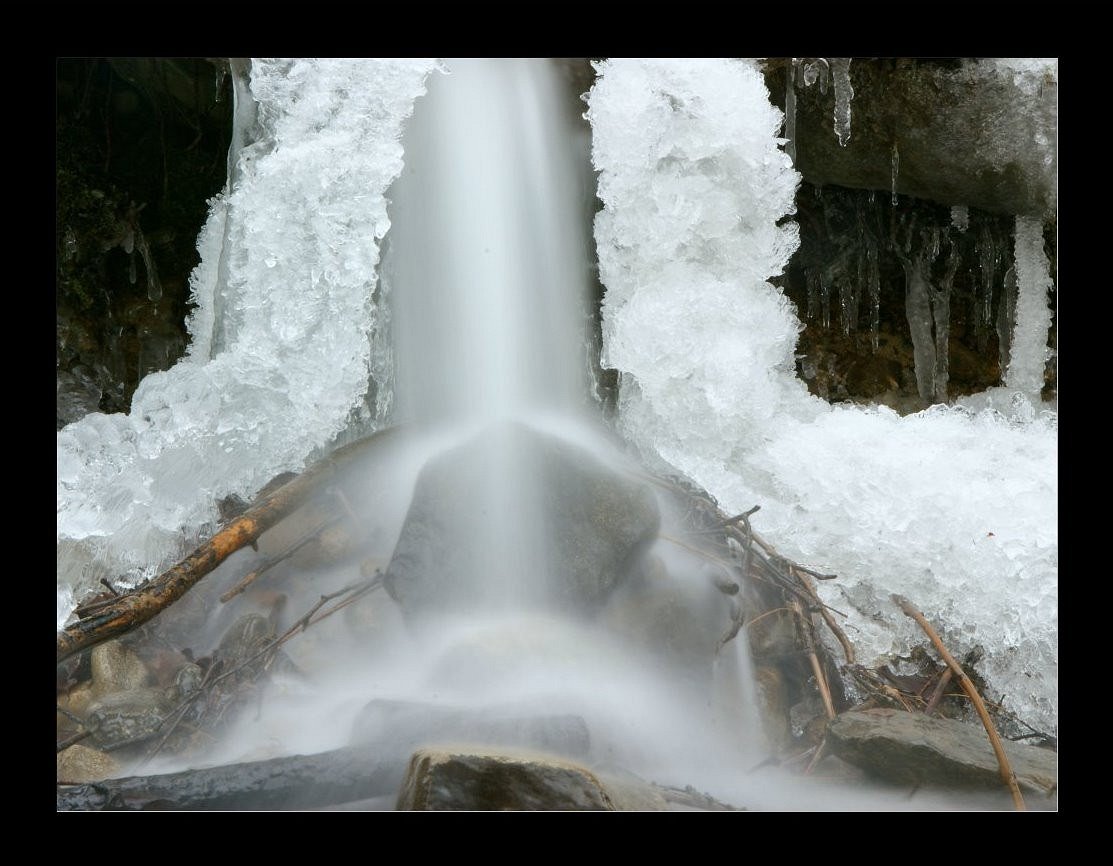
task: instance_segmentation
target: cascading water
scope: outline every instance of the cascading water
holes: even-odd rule
[[[715,585],[708,559],[658,537],[675,519],[672,506],[643,481],[645,473],[607,443],[587,413],[586,307],[590,275],[585,198],[591,189],[585,129],[575,116],[577,105],[553,66],[539,61],[450,61],[429,78],[404,136],[405,170],[388,192],[391,230],[385,240],[378,323],[371,340],[384,355],[371,362],[393,377],[378,382],[379,423],[401,431],[370,469],[340,483],[346,500],[373,525],[359,541],[365,563],[378,563],[393,601],[379,594],[288,644],[284,651],[306,678],[278,676],[257,713],[246,713],[203,758],[206,763],[229,763],[279,753],[309,753],[345,746],[358,731],[401,762],[412,749],[412,714],[400,726],[385,707],[417,707],[418,718],[466,718],[451,729],[452,737],[501,745],[499,724],[530,725],[573,719],[587,731],[587,752],[581,737],[545,736],[543,747],[595,763],[610,762],[659,782],[710,787],[763,757],[743,640],[717,645],[732,624],[729,600]],[[322,592],[352,580],[342,568],[319,567],[285,586],[283,629]],[[221,591],[258,560],[244,550],[207,579]],[[208,626],[207,639],[214,648],[235,615],[226,609]],[[177,769],[178,758],[158,756],[147,769]],[[278,543],[263,536],[258,556],[267,557]]]
[[[726,800],[761,808],[893,808],[893,802],[809,791],[764,772],[747,774],[764,759],[743,636],[719,647],[732,615],[708,576],[709,560],[668,541],[672,508],[662,495],[630,492],[644,520],[628,533],[637,556],[615,563],[611,585],[590,579],[564,528],[608,523],[606,511],[559,505],[562,487],[599,493],[591,506],[641,472],[610,449],[584,414],[587,366],[582,364],[588,275],[582,197],[590,182],[585,156],[568,143],[582,136],[549,65],[535,61],[452,61],[425,80],[430,64],[383,68],[367,82],[368,90],[400,85],[388,110],[375,103],[351,116],[401,118],[422,88],[404,138],[405,170],[388,192],[390,232],[384,240],[378,308],[368,313],[375,264],[354,237],[371,248],[389,223],[382,208],[360,220],[360,183],[372,191],[373,205],[393,174],[371,171],[370,183],[326,146],[303,173],[297,146],[349,126],[345,69],[327,63],[257,68],[261,92],[273,98],[267,121],[292,114],[304,122],[257,149],[256,191],[269,181],[281,192],[296,178],[295,199],[312,194],[316,209],[293,218],[268,194],[252,200],[232,189],[228,217],[262,220],[249,225],[221,290],[250,335],[261,310],[266,336],[294,349],[275,369],[328,356],[327,323],[338,319],[363,323],[345,336],[345,358],[372,370],[376,425],[399,428],[370,469],[337,485],[345,505],[373,524],[358,542],[363,568],[383,570],[393,602],[379,593],[293,640],[284,649],[301,675],[277,678],[256,711],[242,716],[205,763],[320,751],[348,744],[356,728],[403,757],[413,744],[386,715],[366,714],[375,701],[417,706],[417,717],[441,714],[473,720],[492,709],[514,718],[581,719],[591,747],[576,756],[592,764],[612,762],[660,783],[695,785]],[[878,439],[952,436],[956,453],[985,433],[998,435],[996,421],[935,414],[898,427],[886,414],[830,411],[793,386],[789,358],[798,322],[765,280],[780,271],[796,240],[791,227],[776,224],[790,206],[796,180],[772,139],[780,121],[754,71],[731,61],[702,66],[629,64],[608,72],[591,103],[604,210],[597,225],[609,306],[604,313],[609,361],[624,372],[622,429],[741,511],[760,500],[780,532],[805,522],[813,536],[796,536],[791,552],[802,560],[847,544],[847,556],[883,571],[885,560],[850,544],[856,528],[898,523],[901,531],[921,515],[922,505],[860,496],[863,510],[831,522],[825,536],[816,517],[831,510],[827,491],[857,491],[863,485],[851,472],[825,471],[859,447],[864,424]],[[329,393],[327,365],[307,365],[295,389],[249,362],[248,383],[289,396],[296,444],[284,448],[279,463],[236,483],[244,490],[324,444],[358,402],[357,386],[328,403],[327,431],[300,424]],[[168,455],[121,422],[121,437],[142,459],[127,461],[113,496],[139,496],[151,462],[170,459],[179,474],[204,457]],[[320,566],[290,581],[282,629],[323,593],[351,581],[344,568]],[[296,335],[284,323],[284,302],[249,293],[253,286],[322,285]],[[79,473],[83,426],[60,438],[60,528],[63,487]],[[257,559],[243,550],[206,580],[224,588]],[[209,426],[224,444],[238,444],[236,424],[218,413]],[[483,720],[451,733],[498,740]],[[613,473],[602,483],[579,479],[585,464]],[[915,467],[899,466],[906,490],[922,482]],[[835,457],[814,461],[815,429]],[[392,136],[364,139],[396,159]],[[361,141],[338,135],[338,149],[361,154]],[[1047,456],[1042,439],[1028,447],[1033,465]],[[233,614],[209,624],[213,646]],[[209,322],[236,348],[229,322]],[[310,244],[280,257],[292,235]],[[983,513],[963,515],[981,538]],[[175,758],[152,761],[150,769],[179,766]],[[990,470],[963,464],[975,481]],[[758,372],[736,388],[737,370]]]

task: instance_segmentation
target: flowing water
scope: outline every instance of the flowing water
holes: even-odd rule
[[[373,727],[376,747],[405,754],[412,746],[405,732],[365,713],[370,701],[418,706],[418,714],[504,712],[521,717],[582,719],[591,745],[576,757],[594,766],[616,766],[662,784],[695,787],[750,808],[939,808],[951,804],[873,799],[865,794],[803,786],[763,763],[767,750],[759,726],[745,636],[715,648],[731,617],[725,598],[712,587],[707,557],[669,542],[680,518],[667,496],[653,493],[661,513],[660,536],[643,550],[638,580],[660,579],[654,598],[668,597],[669,643],[682,633],[689,653],[680,663],[655,643],[650,614],[620,589],[589,618],[555,601],[567,552],[553,532],[548,471],[517,437],[522,425],[564,443],[626,479],[645,474],[602,435],[588,392],[589,299],[592,255],[585,225],[592,185],[581,110],[556,67],[540,60],[456,60],[429,77],[404,135],[405,168],[388,192],[390,221],[380,271],[376,369],[388,371],[377,385],[377,423],[405,431],[339,485],[367,532],[358,542],[365,559],[388,571],[422,468],[465,443],[478,441],[450,494],[451,518],[431,542],[461,552],[447,577],[470,592],[469,603],[414,622],[381,592],[291,641],[285,649],[303,675],[279,678],[258,706],[204,757],[209,764],[331,749],[347,744],[356,726]],[[319,566],[301,597],[290,590],[284,627],[323,591],[351,581],[350,570]],[[244,550],[210,579],[225,586],[253,560]],[[455,737],[478,739],[489,735],[457,726]],[[210,624],[213,642],[233,615]],[[153,769],[173,769],[175,761],[159,759]]]
[[[412,749],[407,733],[360,714],[369,701],[424,707],[426,711],[578,719],[587,727],[590,749],[549,748],[679,787],[760,762],[762,755],[744,640],[733,641],[718,653],[714,643],[731,625],[728,598],[713,587],[706,558],[659,539],[642,551],[668,603],[667,641],[687,640],[688,654],[679,662],[654,643],[642,596],[620,588],[585,614],[578,603],[561,601],[571,552],[555,534],[550,489],[560,483],[545,463],[553,449],[566,449],[619,479],[644,478],[645,473],[606,439],[588,394],[590,256],[586,221],[592,188],[585,128],[576,116],[580,107],[556,67],[540,61],[460,60],[431,76],[404,135],[405,169],[389,191],[391,229],[384,242],[380,301],[394,382],[381,420],[407,431],[361,476],[344,480],[346,495],[360,516],[368,515],[378,541],[367,546],[384,568],[390,562],[422,466],[466,442],[475,442],[461,470],[465,492],[451,491],[451,506],[430,543],[454,552],[446,579],[466,588],[456,606],[431,618],[405,618],[384,593],[287,644],[288,654],[310,680],[283,680],[208,758],[209,762],[237,761],[280,752],[311,752],[345,745],[355,725],[375,728],[378,749]],[[678,518],[667,499],[645,486],[666,534]],[[345,575],[321,569],[312,586],[339,585]],[[492,739],[465,726],[453,729],[457,739]],[[539,449],[521,437],[526,427],[545,437]],[[288,602],[289,619],[313,596]],[[221,571],[242,571],[245,553]],[[232,616],[226,613],[212,639]]]

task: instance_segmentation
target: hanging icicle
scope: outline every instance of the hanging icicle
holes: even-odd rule
[[[794,165],[796,165],[796,116],[795,77],[798,58],[789,58],[787,65],[787,79],[785,101],[785,151]]]
[[[832,58],[829,60],[835,91],[834,128],[840,145],[845,147],[850,139],[851,127],[851,103],[854,93],[849,76],[851,58]]]
[[[1015,265],[1018,290],[1015,322],[1006,377],[1006,387],[1021,391],[1038,400],[1040,392],[1043,388],[1048,350],[1047,342],[1051,321],[1048,293],[1052,285],[1049,273],[1049,262],[1043,248],[1043,229],[1041,219],[1019,215],[1016,219],[1015,248]]]
[[[897,186],[897,182],[899,170],[899,153],[897,143],[894,139],[891,149],[891,205],[895,207],[898,203]]]

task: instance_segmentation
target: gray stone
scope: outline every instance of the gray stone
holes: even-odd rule
[[[88,708],[86,723],[91,732],[91,738],[98,747],[107,751],[113,750],[149,739],[159,732],[163,721],[172,708],[163,691],[152,688],[139,688],[107,695],[92,703]]]
[[[818,186],[829,184],[889,192],[892,185],[892,150],[895,142],[898,155],[897,192],[949,205],[963,204],[998,213],[1044,215],[1055,211],[1057,167],[1057,83],[1048,79],[1031,92],[1007,74],[985,74],[958,60],[854,58],[849,71],[854,94],[851,104],[851,134],[846,146],[840,146],[832,127],[834,87],[805,86],[798,72],[796,82],[796,166],[807,181]],[[786,84],[786,59],[766,62],[766,81],[776,103],[783,107]]]
[[[448,741],[456,742],[497,743],[502,746],[533,748],[572,757],[587,756],[590,741],[587,725],[581,717],[572,715],[530,715],[520,708],[511,707],[463,708],[394,700],[374,699],[363,708],[354,723],[351,744],[374,744],[379,753],[409,755],[420,745]]]
[[[576,445],[518,424],[503,424],[489,429],[476,438],[429,461],[420,473],[406,518],[385,577],[385,586],[409,620],[428,614],[488,610],[513,604],[582,612],[596,611],[657,534],[659,515],[655,493],[645,484],[604,465],[597,457]]]
[[[602,620],[611,632],[624,638],[641,654],[650,654],[656,666],[674,673],[677,681],[687,683],[699,693],[706,693],[712,682],[713,665],[722,641],[733,625],[731,601],[716,585],[717,570],[711,568],[671,572],[658,556],[646,557],[613,594],[602,613]]]
[[[888,709],[845,712],[830,722],[827,729],[827,744],[832,753],[882,779],[899,784],[926,784],[960,788],[998,788],[1003,785],[994,751],[983,728],[947,719],[932,718],[922,714]],[[1003,746],[1021,788],[1051,796],[1057,791],[1057,753],[1033,746],[1004,740]]]
[[[456,751],[420,749],[411,759],[398,799],[397,810],[548,811],[615,811],[617,806],[603,784],[591,771],[579,765],[542,755],[504,752]]]

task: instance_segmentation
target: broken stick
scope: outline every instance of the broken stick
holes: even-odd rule
[[[178,599],[235,552],[250,544],[312,497],[324,482],[334,477],[339,469],[364,452],[368,444],[400,429],[392,426],[341,448],[314,464],[304,472],[264,497],[202,544],[191,554],[137,590],[113,600],[95,614],[57,633],[57,661],[60,662],[82,650],[126,633],[148,621]]]
[[[1002,779],[1011,792],[1016,811],[1025,811],[1026,807],[1015,776],[998,734],[990,719],[983,700],[962,668],[945,647],[938,635],[923,615],[907,599],[895,594],[890,597],[908,617],[913,619],[920,625],[972,702],[985,728],[997,759]]]

